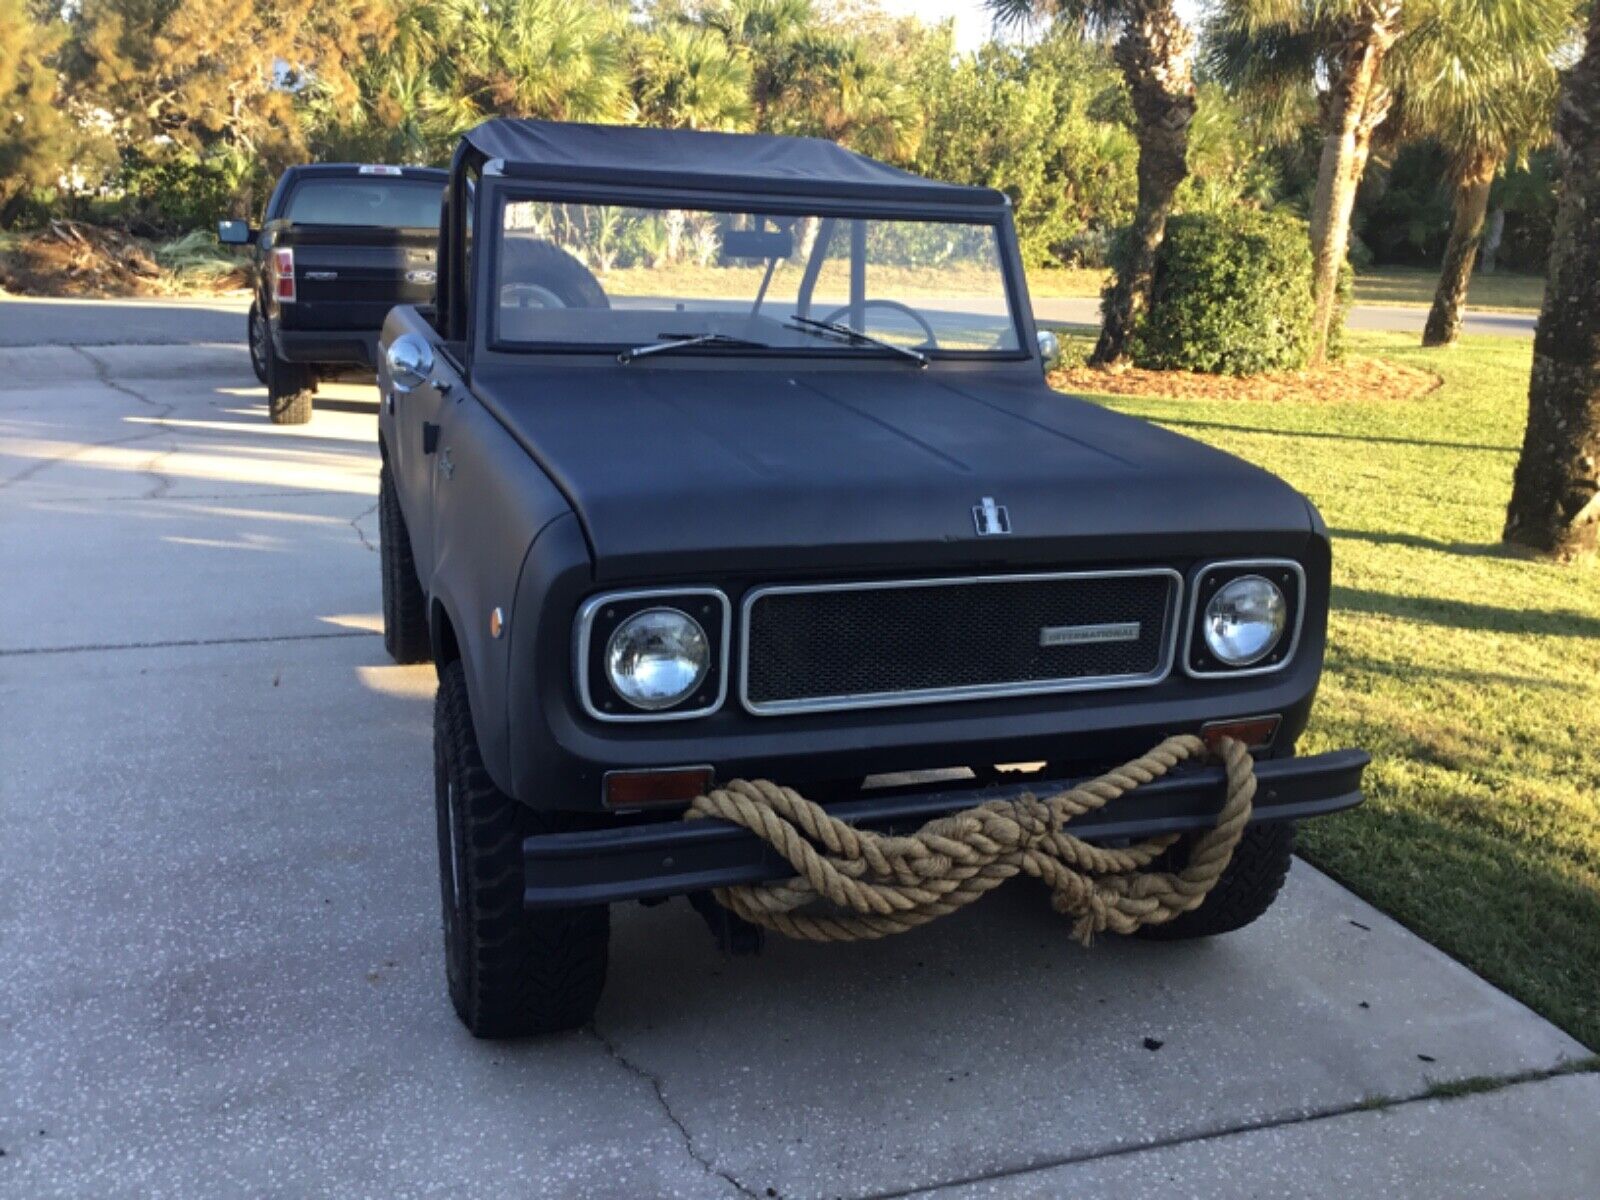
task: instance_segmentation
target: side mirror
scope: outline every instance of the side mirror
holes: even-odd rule
[[[251,228],[246,220],[220,220],[218,224],[218,241],[226,245],[247,245],[256,241],[257,231]]]
[[[1049,330],[1040,330],[1037,334],[1037,344],[1042,362],[1047,369],[1055,365],[1059,359],[1061,351],[1059,340],[1056,334]]]
[[[433,352],[428,342],[416,334],[403,334],[395,339],[386,349],[385,360],[391,386],[396,391],[402,394],[409,393],[429,380],[433,369]]]

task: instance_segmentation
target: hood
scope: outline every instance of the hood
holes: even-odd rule
[[[914,569],[950,570],[1150,561],[1239,553],[1295,553],[1312,528],[1308,504],[1282,481],[1231,456],[1101,406],[1053,391],[1033,372],[899,369],[780,371],[656,367],[642,363],[624,369],[576,367],[484,371],[474,389],[564,492],[585,528],[600,581],[698,576],[771,575]],[[979,537],[974,511],[987,497],[1006,510],[1010,533]]]

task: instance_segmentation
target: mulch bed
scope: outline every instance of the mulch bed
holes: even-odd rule
[[[101,298],[206,294],[245,286],[247,280],[241,270],[197,286],[158,263],[146,243],[119,230],[72,221],[53,221],[45,228],[19,236],[13,246],[0,256],[0,289],[17,295]]]
[[[1271,373],[1248,377],[1217,376],[1177,371],[1156,371],[1133,368],[1110,370],[1082,365],[1050,372],[1049,383],[1057,389],[1072,392],[1201,400],[1242,400],[1305,403],[1329,403],[1415,399],[1436,390],[1443,381],[1434,373],[1376,358],[1358,357],[1313,370]]]

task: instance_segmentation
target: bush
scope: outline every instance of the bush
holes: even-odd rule
[[[1236,209],[1171,217],[1157,259],[1151,305],[1136,336],[1132,357],[1138,366],[1156,369],[1179,369],[1215,374],[1243,375],[1304,367],[1309,353],[1313,263],[1306,223],[1288,214]]]

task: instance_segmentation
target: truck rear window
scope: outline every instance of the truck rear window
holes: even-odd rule
[[[443,187],[433,181],[370,177],[305,179],[294,186],[284,215],[288,221],[299,224],[401,228],[438,228]]]

